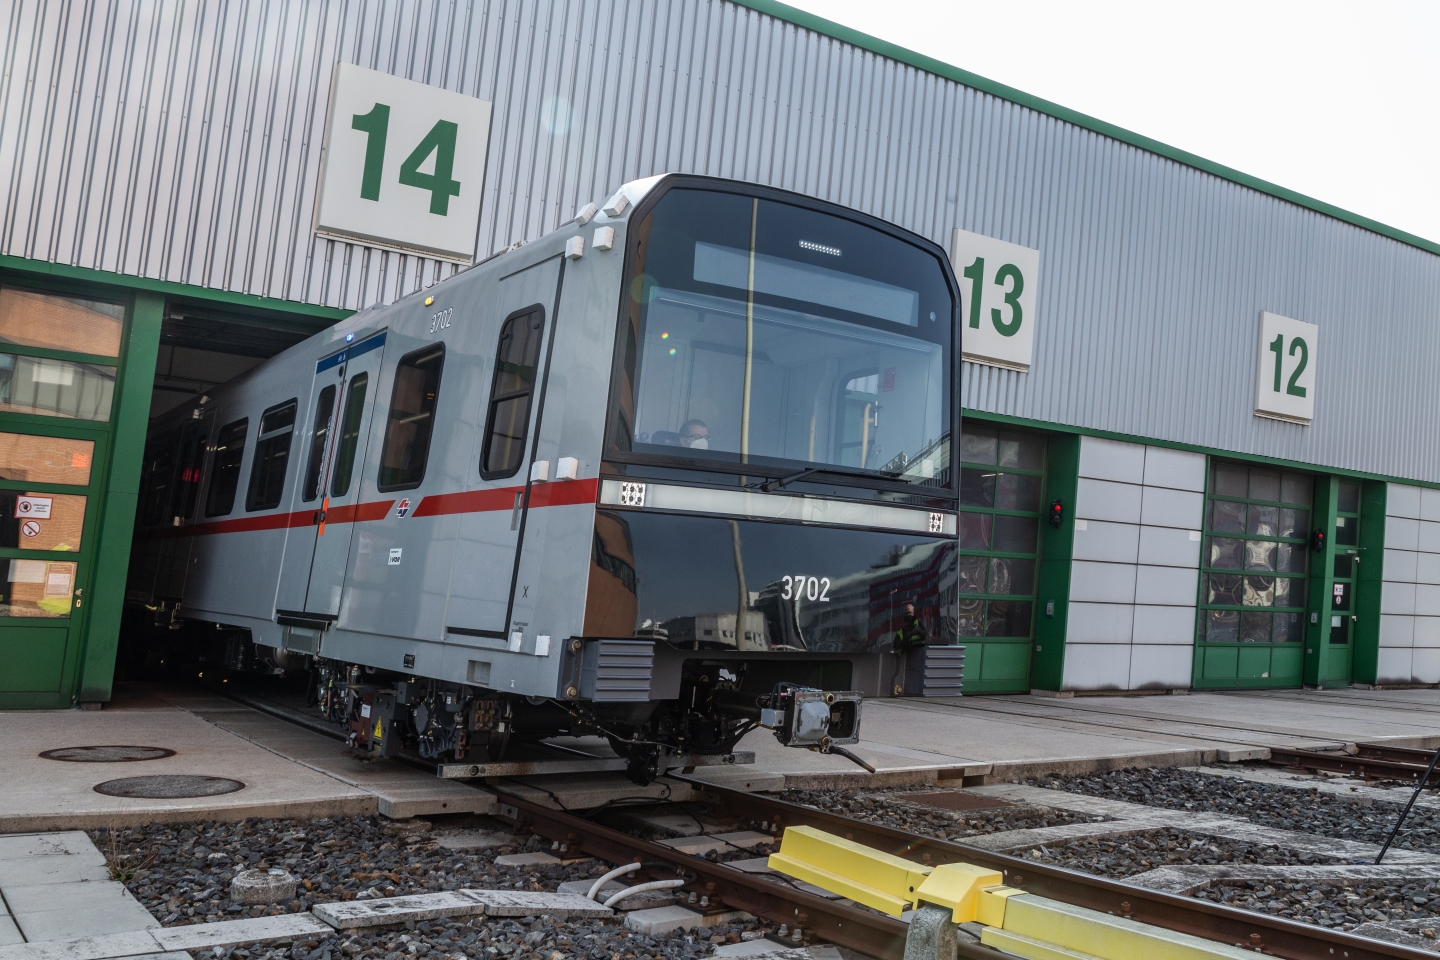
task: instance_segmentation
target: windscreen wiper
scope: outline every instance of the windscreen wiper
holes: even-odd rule
[[[756,484],[748,484],[748,488],[769,492],[782,488],[793,482],[814,474],[828,474],[842,476],[851,476],[872,479],[879,477],[887,479],[898,479],[902,474],[875,470],[852,469],[836,466],[827,466],[823,467],[810,467],[781,478],[772,478]]]

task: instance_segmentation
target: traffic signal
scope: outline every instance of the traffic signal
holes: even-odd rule
[[[1058,529],[1061,525],[1063,518],[1063,504],[1061,500],[1057,499],[1051,502],[1049,508],[1049,524],[1054,528]]]

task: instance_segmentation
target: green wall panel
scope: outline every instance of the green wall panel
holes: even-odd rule
[[[1080,436],[1072,434],[1050,436],[1047,458],[1047,503],[1058,499],[1063,505],[1063,519],[1058,529],[1042,522],[1035,644],[1031,667],[1030,686],[1035,689],[1057,691],[1062,690],[1074,532],[1074,515],[1078,486]]]

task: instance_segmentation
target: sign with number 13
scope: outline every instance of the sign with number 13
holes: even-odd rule
[[[492,104],[482,100],[341,62],[334,73],[316,221],[316,232],[468,262],[474,255]]]
[[[1255,414],[1259,416],[1308,424],[1313,420],[1318,343],[1318,325],[1262,311],[1260,319]]]
[[[960,285],[961,305],[961,349],[963,359],[1024,371],[1031,366],[1035,309],[1035,291],[1038,285],[1039,251],[978,234],[956,229],[952,233],[952,262]]]

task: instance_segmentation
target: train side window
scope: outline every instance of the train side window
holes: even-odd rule
[[[378,474],[378,490],[383,491],[412,488],[421,484],[425,473],[444,358],[444,344],[438,343],[403,356],[397,367]]]
[[[243,418],[226,425],[220,429],[213,455],[210,485],[207,493],[205,513],[206,517],[225,516],[232,511],[239,480],[249,418]]]
[[[332,415],[334,410],[336,387],[332,384],[322,390],[317,400],[312,430],[312,435],[302,496],[302,501],[307,502],[312,501],[319,495],[323,463],[330,432]]]
[[[505,320],[500,336],[480,462],[481,477],[487,480],[512,476],[518,471],[523,460],[543,327],[543,309],[534,308]]]
[[[335,468],[332,476],[331,497],[345,496],[349,489],[363,416],[368,384],[368,373],[362,372],[352,376],[346,398],[346,404],[338,444]]]
[[[170,499],[174,476],[174,461],[179,438],[179,431],[172,430],[154,438],[145,458],[141,515],[141,525],[151,526],[161,522]]]
[[[276,508],[281,500],[293,437],[297,400],[293,399],[264,411],[261,418],[246,501],[246,512]]]
[[[200,423],[193,422],[186,426],[181,438],[176,493],[173,501],[172,516],[186,522],[191,519],[198,499],[206,444],[206,427]]]

